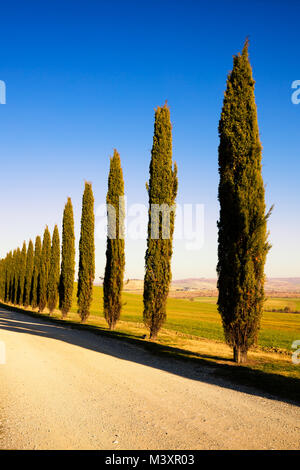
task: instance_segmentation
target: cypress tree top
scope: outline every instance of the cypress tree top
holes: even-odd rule
[[[167,204],[171,205],[174,203],[177,192],[177,166],[175,162],[173,171],[172,152],[172,127],[170,119],[170,110],[166,103],[163,107],[158,107],[155,112],[155,117],[153,143],[151,154],[149,189],[149,204]]]
[[[123,174],[121,166],[121,160],[118,151],[115,149],[112,157],[110,157],[110,169],[109,173],[108,184],[107,203],[114,204],[118,204],[118,199],[120,194],[124,195],[124,185]]]
[[[47,225],[44,231],[43,241],[42,248],[42,263],[44,264],[46,271],[46,277],[48,278],[50,266],[51,254],[51,237],[50,232],[48,228],[48,226]]]

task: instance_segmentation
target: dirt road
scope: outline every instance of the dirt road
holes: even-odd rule
[[[0,309],[0,340],[6,343],[6,364],[0,365],[0,449],[221,449],[298,449],[300,440],[300,407],[268,398],[251,389],[240,389],[214,376],[212,368],[200,368],[177,361],[155,356],[138,347],[119,340],[98,336],[92,333],[73,329],[18,313],[13,313]]]

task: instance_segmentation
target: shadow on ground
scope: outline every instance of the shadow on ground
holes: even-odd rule
[[[130,361],[150,367],[155,368],[190,379],[216,385],[221,387],[239,391],[252,395],[292,403],[300,406],[300,380],[250,369],[246,367],[235,365],[230,361],[226,364],[223,359],[215,356],[192,354],[197,357],[188,357],[188,351],[143,340],[143,339],[118,332],[113,332],[94,326],[62,321],[14,307],[0,305],[0,331],[3,329],[19,333],[24,333],[51,338],[69,343],[123,360]],[[222,365],[213,361],[222,360]],[[118,341],[118,346],[116,349],[116,341]]]

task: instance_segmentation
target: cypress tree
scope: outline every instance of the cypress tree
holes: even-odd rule
[[[108,181],[108,189],[106,201],[107,205],[114,208],[114,214],[110,214],[109,208],[107,213],[108,221],[108,231],[106,255],[106,264],[103,289],[104,315],[110,329],[114,329],[116,324],[120,317],[122,305],[122,292],[125,262],[124,243],[124,218],[125,214],[124,201],[124,183],[120,157],[116,149],[110,161],[110,169]]]
[[[0,297],[1,301],[5,301],[6,293],[6,281],[7,277],[8,257],[8,253],[5,258],[0,260]]]
[[[59,233],[57,225],[55,225],[52,238],[51,254],[49,274],[48,285],[48,307],[50,315],[57,306],[59,291],[60,269],[60,242]]]
[[[0,262],[0,300],[3,301],[5,297],[5,287],[6,269],[6,259],[1,259]]]
[[[234,57],[232,71],[228,74],[227,85],[219,127],[220,142],[219,147],[219,171],[220,177],[218,198],[220,203],[220,215],[218,225],[219,232],[218,243],[218,309],[221,315],[226,341],[233,349],[235,361],[239,363],[247,361],[247,351],[256,340],[260,325],[264,299],[264,267],[267,253],[270,248],[267,238],[267,219],[270,213],[265,214],[265,194],[261,168],[262,149],[260,141],[254,92],[254,82],[248,55],[248,39],[241,54]]]
[[[64,211],[63,217],[62,236],[62,254],[61,271],[59,289],[59,307],[62,313],[62,316],[65,317],[71,308],[74,284],[75,270],[75,246],[74,225],[73,208],[71,198],[68,198]]]
[[[6,293],[6,285],[7,273],[8,257],[8,253],[7,253],[5,258],[1,260],[0,275],[0,285],[1,283],[0,290],[0,299],[3,301],[5,301]]]
[[[24,286],[24,290],[23,303],[26,308],[29,305],[30,301],[30,294],[31,290],[33,273],[34,263],[34,250],[32,241],[30,239],[28,246],[26,264],[26,269]]]
[[[51,236],[47,225],[44,232],[43,240],[41,257],[40,274],[39,297],[39,312],[43,312],[47,304],[48,300],[48,284],[50,267],[51,257]]]
[[[9,254],[8,268],[7,277],[6,297],[6,302],[12,302],[13,288],[14,268],[14,252],[11,251]]]
[[[19,260],[19,276],[18,280],[17,299],[17,303],[18,305],[22,305],[23,303],[24,289],[26,270],[27,249],[25,241],[24,241]]]
[[[13,254],[11,250],[8,254],[7,258],[6,275],[5,297],[5,302],[10,302],[11,300],[12,277],[13,261]]]
[[[11,251],[6,255],[5,259],[1,259],[1,277],[0,282],[1,284],[0,289],[1,293],[0,298],[5,302],[10,302],[11,300],[12,285],[13,271],[13,254]]]
[[[86,182],[82,202],[81,233],[79,247],[79,263],[78,286],[77,292],[78,310],[82,322],[86,321],[89,316],[93,293],[93,285],[95,274],[95,256],[94,233],[94,198],[91,183]]]
[[[13,258],[13,272],[12,293],[12,297],[11,302],[16,305],[18,300],[19,277],[20,271],[20,258],[21,252],[19,248],[18,247],[15,251],[14,249]]]
[[[11,265],[10,281],[9,290],[9,301],[12,303],[14,303],[14,299],[15,283],[15,270],[16,254],[16,250],[13,250],[12,254]]]
[[[30,298],[30,305],[34,308],[36,308],[39,304],[40,281],[41,256],[42,252],[42,248],[41,237],[37,235],[35,242],[34,263],[34,267],[33,271],[31,291]]]
[[[177,166],[172,164],[172,128],[170,120],[170,112],[166,103],[163,107],[158,107],[155,113],[154,135],[151,156],[149,185],[147,185],[149,200],[149,215],[147,249],[145,257],[145,271],[143,301],[144,301],[144,322],[150,331],[150,338],[155,339],[166,318],[166,304],[172,275],[171,270],[172,244],[174,225],[175,211],[170,212],[170,223],[168,224],[163,216],[154,212],[154,208],[165,205],[165,210],[173,208],[176,199],[178,182],[177,177]],[[156,237],[152,236],[152,223],[156,221],[159,229]],[[169,233],[165,234],[168,225],[169,227]]]

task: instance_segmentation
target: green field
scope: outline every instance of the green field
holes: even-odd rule
[[[220,316],[217,311],[216,302],[216,298],[210,297],[199,297],[192,300],[170,298],[168,301],[167,316],[167,320],[164,326],[165,329],[212,340],[224,341],[223,331]],[[300,314],[294,313],[282,313],[265,311],[262,318],[261,329],[259,337],[259,345],[264,347],[285,349],[291,351],[291,345],[294,340],[300,339]],[[124,305],[121,320],[138,324],[142,323],[142,314],[143,310],[142,295],[133,293],[123,293],[123,299]],[[282,309],[287,306],[292,310],[300,310],[300,299],[288,298],[273,298],[267,300],[265,306],[265,310]],[[94,286],[94,296],[91,310],[91,314],[96,317],[103,317],[102,304],[102,288],[99,286]],[[77,312],[76,301],[76,293],[74,293],[72,312]]]

